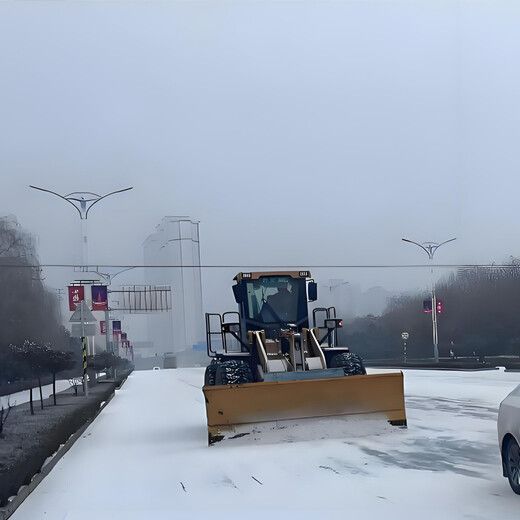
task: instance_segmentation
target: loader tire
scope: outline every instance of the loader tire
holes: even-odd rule
[[[336,355],[331,359],[331,368],[343,368],[345,376],[354,375],[366,375],[366,370],[362,360],[359,355],[348,352],[344,352]]]
[[[214,359],[206,368],[204,378],[204,385],[207,386],[214,386],[215,384],[216,372],[218,367],[220,363],[216,360]]]
[[[215,377],[215,385],[221,385],[238,384],[249,383],[254,381],[252,372],[250,366],[246,363],[242,361],[231,360],[220,363],[217,367]]]

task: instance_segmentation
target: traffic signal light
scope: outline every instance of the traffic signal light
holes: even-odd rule
[[[436,310],[437,314],[442,314],[443,312],[443,301],[441,300],[436,300]]]

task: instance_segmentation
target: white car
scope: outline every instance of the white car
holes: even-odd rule
[[[520,394],[520,384],[504,399],[500,405],[498,417],[498,437],[503,469],[503,475],[508,478],[511,488],[516,494],[520,494]]]

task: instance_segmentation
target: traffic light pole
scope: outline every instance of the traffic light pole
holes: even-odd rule
[[[435,281],[432,284],[432,322],[433,338],[433,342],[434,360],[436,364],[439,360],[438,339],[437,316],[437,303],[435,291]],[[433,274],[433,268],[432,270],[432,276]]]
[[[437,302],[435,290],[435,284],[433,266],[433,264],[431,269],[432,283],[431,299],[432,303],[432,332],[433,346],[434,362],[439,363],[438,339],[437,316]],[[427,253],[429,259],[433,262],[434,255],[439,247],[449,242],[456,240],[456,237],[439,244],[434,242],[426,242],[422,244],[403,238],[402,240],[409,243],[415,244]]]

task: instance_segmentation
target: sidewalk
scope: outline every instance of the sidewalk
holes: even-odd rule
[[[57,394],[57,406],[54,405],[52,396],[44,400],[44,407],[42,411],[39,400],[34,400],[34,415],[30,415],[30,406],[28,402],[12,408],[3,428],[3,436],[0,440],[0,508],[6,506],[9,498],[17,494],[21,486],[29,484],[34,476],[39,472],[46,461],[80,428],[94,418],[103,403],[111,399],[116,389],[122,382],[99,382],[89,388],[89,395],[85,398],[82,388],[78,387],[78,396],[74,395],[74,389],[70,388]]]

